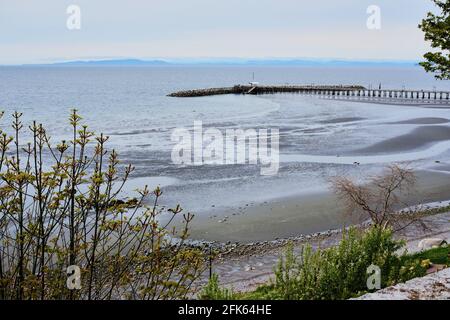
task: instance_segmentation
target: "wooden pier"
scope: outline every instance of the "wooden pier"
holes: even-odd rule
[[[385,103],[416,104],[443,104],[450,105],[450,91],[411,90],[381,89],[368,89],[362,86],[353,85],[347,86],[313,85],[306,86],[292,85],[277,85],[273,86],[265,85],[236,85],[232,87],[215,88],[181,91],[169,94],[170,97],[196,97],[229,94],[249,94],[253,95],[264,94],[289,93],[308,95],[313,95],[328,99],[336,99]]]
[[[318,93],[347,91],[364,90],[365,88],[361,86],[313,86],[279,85],[270,86],[268,85],[236,85],[232,87],[213,88],[193,90],[181,91],[169,94],[170,97],[195,97],[228,94],[250,94],[254,95],[261,94],[288,93],[303,93],[308,94]]]

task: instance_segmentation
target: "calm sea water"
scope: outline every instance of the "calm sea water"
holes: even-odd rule
[[[410,132],[415,126],[388,126],[389,122],[425,117],[450,118],[450,110],[369,104],[343,101],[333,101],[296,95],[238,96],[233,95],[185,99],[165,97],[170,92],[185,89],[234,85],[251,81],[253,72],[258,82],[265,84],[358,84],[377,87],[380,82],[384,88],[437,89],[450,90],[449,82],[438,82],[418,68],[375,68],[235,67],[218,67],[8,67],[0,68],[0,105],[8,116],[16,110],[24,113],[24,122],[28,124],[34,119],[44,124],[54,140],[67,139],[70,133],[67,120],[70,109],[77,108],[90,129],[110,135],[110,146],[116,148],[125,163],[132,163],[136,168],[130,190],[139,185],[160,185],[165,189],[165,203],[182,203],[184,207],[197,212],[205,211],[211,208],[239,206],[250,201],[256,202],[278,197],[327,188],[326,179],[331,175],[353,172],[353,159],[367,166],[367,170],[375,170],[388,162],[398,160],[413,160],[421,163],[445,153],[447,146],[443,145],[430,151],[431,145],[399,151],[394,150],[368,155],[358,151],[384,140]],[[259,167],[250,165],[178,167],[171,163],[170,155],[173,145],[170,138],[173,129],[183,127],[192,128],[194,120],[202,120],[204,126],[220,128],[279,128],[282,159],[279,174],[271,177],[261,177]],[[7,116],[2,121],[2,127],[6,127],[11,118]],[[331,159],[342,154],[342,160]]]

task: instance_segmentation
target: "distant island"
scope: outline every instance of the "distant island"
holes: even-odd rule
[[[169,63],[165,61],[159,60],[151,60],[127,59],[114,59],[110,60],[82,60],[59,62],[43,64],[25,64],[21,66],[155,66],[168,65]]]
[[[37,64],[23,64],[19,66],[80,66],[84,67],[115,66],[191,66],[202,65],[206,66],[210,65],[227,66],[333,66],[337,67],[341,66],[352,67],[350,66],[361,67],[383,67],[406,67],[417,66],[419,62],[415,61],[379,60],[352,60],[330,59],[300,59],[295,58],[275,59],[255,59],[233,58],[188,58],[184,59],[181,58],[177,59],[155,59],[151,60],[137,59],[110,59],[88,60],[82,60],[66,61]]]

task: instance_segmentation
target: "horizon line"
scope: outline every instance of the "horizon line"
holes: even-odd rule
[[[108,58],[89,58],[63,59],[46,62],[28,63],[4,64],[0,64],[3,67],[50,66],[55,66],[100,65],[111,66],[115,65],[119,66],[136,65],[217,65],[282,65],[306,65],[311,64],[318,65],[343,64],[348,65],[357,64],[378,65],[382,64],[397,65],[416,65],[420,63],[420,60],[377,59],[325,58],[286,57],[268,57],[264,58],[256,57],[245,58],[237,57],[204,57],[156,58],[152,58],[112,57]]]

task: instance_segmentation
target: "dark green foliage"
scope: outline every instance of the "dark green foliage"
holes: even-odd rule
[[[450,79],[450,4],[450,0],[431,0],[436,4],[440,11],[440,14],[429,13],[419,26],[425,34],[425,40],[430,41],[433,49],[437,49],[433,52],[429,52],[424,55],[426,61],[419,64],[428,72],[434,73],[437,79],[446,80]]]
[[[442,247],[436,248],[428,250],[429,251],[422,252],[412,255],[407,258],[411,259],[416,260],[418,259],[421,260],[430,260],[431,263],[436,264],[441,264],[450,265],[449,255],[450,253],[450,247],[448,246],[444,246]]]
[[[208,283],[202,290],[198,295],[198,299],[203,300],[228,300],[237,299],[237,296],[233,291],[226,288],[222,288],[219,284],[219,280],[217,274],[213,274]]]
[[[383,287],[418,276],[423,274],[424,270],[415,268],[420,264],[403,266],[401,257],[397,256],[396,252],[402,248],[403,243],[392,239],[392,231],[379,228],[373,228],[364,233],[356,229],[351,229],[346,233],[338,246],[327,249],[314,251],[308,246],[304,248],[298,257],[294,257],[292,249],[288,249],[285,260],[281,260],[276,273],[276,280],[274,284],[274,290],[280,293],[279,299],[312,300],[323,300],[346,299],[357,296],[367,291],[367,268],[372,265],[380,266],[381,272],[381,283]]]
[[[274,280],[271,284],[261,286],[253,292],[238,294],[227,291],[221,291],[215,278],[213,283],[214,287],[214,294],[209,295],[209,299],[227,299],[231,297],[244,299],[269,300],[277,299],[286,300],[335,300],[346,299],[358,296],[367,292],[367,280],[369,276],[366,269],[373,264],[381,268],[381,286],[385,287],[417,277],[424,275],[426,270],[420,265],[420,258],[397,254],[405,243],[393,239],[391,230],[374,227],[364,232],[353,228],[344,234],[343,238],[338,246],[326,249],[313,250],[310,246],[304,247],[298,256],[294,252],[293,247],[289,246],[276,267]]]

